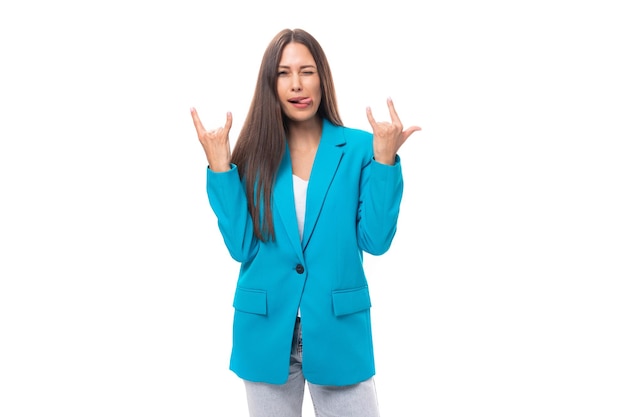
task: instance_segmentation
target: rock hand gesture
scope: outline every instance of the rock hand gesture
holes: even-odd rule
[[[200,142],[205,152],[210,170],[217,172],[224,172],[230,170],[231,155],[231,151],[229,139],[229,133],[232,126],[232,115],[229,111],[227,114],[225,126],[213,130],[207,131],[202,124],[195,108],[191,108],[191,114],[196,131]]]
[[[388,97],[387,102],[391,118],[391,122],[378,122],[374,119],[370,106],[366,110],[367,117],[372,128],[374,137],[373,141],[374,159],[382,164],[393,165],[395,161],[395,157],[397,152],[411,134],[422,129],[417,126],[412,126],[404,130],[396,111],[392,100]]]

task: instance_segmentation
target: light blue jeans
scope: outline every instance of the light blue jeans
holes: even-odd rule
[[[250,417],[301,417],[305,386],[307,382],[316,417],[379,417],[378,401],[373,378],[354,385],[344,386],[325,386],[313,384],[305,380],[302,371],[302,341],[300,323],[299,318],[295,324],[290,364],[290,372],[287,383],[281,385],[244,381],[246,389],[248,406]]]

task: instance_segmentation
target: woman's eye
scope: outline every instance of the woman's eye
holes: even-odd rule
[[[288,74],[287,71],[279,71],[278,74],[280,76],[284,76]]]

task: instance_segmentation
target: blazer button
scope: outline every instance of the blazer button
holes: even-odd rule
[[[298,274],[302,274],[304,272],[304,268],[303,265],[299,264],[296,267],[296,271]]]

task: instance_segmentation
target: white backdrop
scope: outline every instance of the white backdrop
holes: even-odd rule
[[[278,30],[300,26],[315,35],[327,52],[334,74],[342,118],[347,125],[369,130],[364,107],[371,105],[377,118],[387,118],[385,98],[391,96],[404,123],[423,127],[401,149],[406,188],[397,238],[387,255],[366,258],[372,295],[379,399],[383,416],[547,416],[626,416],[626,290],[626,187],[625,15],[613,1],[480,1],[289,2],[123,1],[89,2],[5,1],[0,7],[0,416],[7,417],[246,416],[245,394],[241,382],[228,369],[232,299],[238,265],[228,257],[206,198],[204,157],[187,110],[195,105],[207,127],[222,125],[226,111],[234,112],[233,142],[247,111],[263,50]]]

